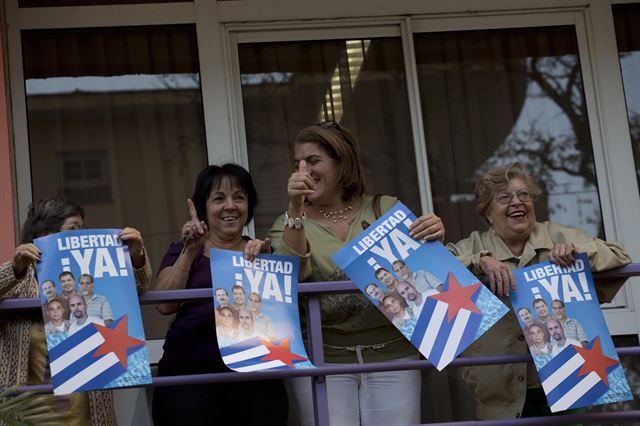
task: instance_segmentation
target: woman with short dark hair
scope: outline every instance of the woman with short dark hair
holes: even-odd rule
[[[243,235],[243,228],[252,218],[258,199],[250,174],[243,167],[236,164],[206,166],[198,175],[192,199],[187,200],[190,218],[182,227],[182,241],[171,244],[160,265],[155,288],[159,290],[202,288],[212,288],[209,248],[243,251],[250,243],[249,238]],[[154,390],[153,415],[154,425],[207,425],[213,422],[230,425],[286,425],[288,410],[287,396],[281,379],[264,381],[217,383],[182,386],[160,387]],[[211,301],[202,300],[158,305],[157,310],[163,314],[177,314],[165,338],[163,356],[158,365],[158,376],[198,374],[228,371],[220,356],[214,319],[214,310]]]
[[[41,252],[32,242],[36,238],[63,231],[82,229],[84,225],[85,213],[81,207],[66,197],[50,197],[30,204],[23,228],[21,244],[16,248],[12,261],[0,265],[0,298],[38,298],[38,287],[34,265],[40,258]],[[37,314],[14,313],[4,314],[0,326],[0,385],[5,386],[32,384],[40,384],[44,383],[47,358],[43,320],[39,310]],[[70,416],[76,424],[93,424],[108,425],[115,424],[111,393],[107,391],[77,393],[70,396]],[[128,244],[138,288],[143,290],[147,288],[151,278],[151,269],[140,232],[132,228],[124,228],[119,237]]]

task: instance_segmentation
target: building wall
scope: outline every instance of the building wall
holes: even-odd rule
[[[414,48],[415,34],[520,28],[571,27],[579,48],[589,135],[598,185],[596,199],[571,198],[578,214],[599,204],[601,220],[595,231],[626,244],[635,260],[640,262],[640,203],[611,9],[616,2],[605,0],[528,0],[450,1],[328,0],[324,2],[288,0],[260,1],[228,1],[198,0],[177,4],[124,5],[79,7],[17,8],[18,0],[4,0],[7,21],[11,24],[4,40],[0,75],[0,227],[0,260],[11,258],[19,225],[13,214],[23,220],[30,200],[60,192],[56,159],[64,142],[67,151],[82,151],[87,137],[110,158],[109,183],[112,201],[88,204],[89,225],[131,225],[143,228],[154,266],[158,265],[168,243],[175,239],[187,214],[183,200],[189,196],[194,177],[203,164],[233,161],[252,167],[255,174],[261,159],[266,172],[260,183],[270,217],[283,209],[284,185],[290,169],[290,159],[286,157],[288,140],[300,127],[321,118],[319,101],[305,120],[274,130],[249,121],[262,114],[281,121],[280,107],[287,105],[301,113],[306,100],[284,92],[282,105],[268,97],[283,86],[278,82],[248,89],[241,84],[242,66],[251,71],[251,63],[240,58],[239,46],[271,44],[288,52],[303,41],[394,39],[401,40],[394,52],[387,52],[401,63],[404,74],[385,74],[376,67],[365,81],[374,91],[376,79],[388,82],[388,89],[373,103],[353,86],[348,100],[348,83],[337,78],[345,106],[351,101],[358,107],[344,113],[362,135],[383,140],[366,153],[372,158],[370,175],[390,162],[393,144],[403,143],[409,147],[397,158],[412,165],[401,170],[414,210],[431,210],[439,203],[447,204],[452,214],[459,210],[461,216],[473,214],[468,188],[458,190],[455,197],[438,199],[432,179],[433,173],[452,175],[472,187],[473,172],[459,164],[471,164],[472,150],[459,152],[463,161],[434,164],[429,157],[436,150],[427,148],[429,137],[444,135],[445,114],[430,121],[423,119]],[[164,27],[190,25],[197,35],[202,113],[190,109],[190,100],[175,107],[189,117],[162,114],[150,106],[151,101],[163,103],[168,98],[164,92],[115,93],[112,108],[102,109],[81,93],[34,97],[27,106],[20,31]],[[504,139],[509,130],[496,125],[500,118],[522,110],[523,96],[504,108],[488,108],[482,98],[492,95],[493,86],[478,79],[473,89],[482,95],[473,99],[487,132],[462,132],[465,123],[452,126],[465,140]],[[604,307],[613,334],[636,335],[640,329],[640,283],[633,279],[614,304]],[[188,152],[174,171],[161,157],[158,149],[147,149],[148,157],[141,161],[139,141],[161,140],[172,132],[159,131],[161,124],[175,119],[187,129],[171,140],[169,153]],[[403,119],[390,120],[401,127],[396,140],[378,125],[395,111],[384,110],[381,118],[370,111],[384,107],[405,88]],[[154,338],[161,338],[169,323],[146,309],[145,326]],[[325,93],[317,87],[330,81],[333,69],[328,69],[320,79],[299,80],[299,87],[310,87],[320,99]],[[373,188],[373,192],[391,192],[398,180],[390,172]],[[105,131],[105,117],[114,112],[124,118],[114,135]],[[456,379],[439,375],[424,380],[435,386],[448,385],[458,393]],[[449,410],[448,418],[457,416],[449,404],[429,403],[427,411]],[[141,127],[138,116],[152,116],[160,125]],[[429,90],[452,93],[447,78]],[[144,408],[134,411],[130,405],[126,416],[131,424]],[[117,48],[112,55],[129,54],[133,61],[143,56]],[[511,86],[526,91],[523,79],[510,79]],[[201,145],[207,149],[185,148],[183,138]],[[46,142],[38,152],[31,152],[35,139]],[[258,231],[267,229],[271,219],[262,217]],[[302,68],[311,50],[300,49]],[[482,67],[469,67],[462,71],[483,73]],[[133,173],[125,176],[117,165],[127,166]],[[358,117],[358,113],[372,117],[370,122]],[[331,58],[332,67],[344,58]],[[281,144],[273,150],[267,141]],[[120,393],[122,403],[131,398]],[[434,413],[433,419],[443,418],[442,413]],[[34,114],[27,120],[28,108]]]
[[[13,180],[13,173],[11,143],[11,135],[9,127],[10,119],[9,99],[8,92],[9,84],[6,72],[7,66],[6,61],[7,55],[6,42],[5,19],[0,19],[0,45],[2,48],[2,53],[0,56],[0,233],[3,237],[0,241],[0,260],[4,261],[11,258],[14,252],[16,241],[15,237],[17,230],[17,224],[14,219],[15,205],[14,201],[15,187]],[[4,7],[0,12],[0,18],[4,18]]]

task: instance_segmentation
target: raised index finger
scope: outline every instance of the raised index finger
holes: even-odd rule
[[[199,221],[196,209],[191,199],[187,199],[187,203],[190,217],[192,221],[196,222],[200,222]]]

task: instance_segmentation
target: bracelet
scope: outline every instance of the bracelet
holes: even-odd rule
[[[307,213],[303,212],[301,217],[297,217],[293,218],[289,216],[287,211],[285,211],[284,218],[284,223],[285,227],[299,229],[304,228],[304,224],[306,219],[306,214]]]

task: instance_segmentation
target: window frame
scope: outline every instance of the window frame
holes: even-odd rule
[[[622,240],[634,259],[640,259],[640,228],[636,224],[640,211],[640,195],[635,174],[612,12],[612,4],[637,3],[633,0],[490,0],[479,3],[474,0],[460,0],[453,2],[417,2],[410,0],[397,0],[391,3],[385,0],[328,0],[322,3],[293,0],[249,0],[227,1],[195,0],[191,3],[18,8],[17,0],[6,0],[7,38],[17,207],[20,222],[24,221],[32,195],[30,162],[20,32],[26,29],[145,26],[149,25],[194,24],[199,42],[200,73],[209,164],[232,160],[248,166],[238,71],[236,44],[250,33],[266,41],[270,33],[291,34],[333,34],[333,38],[345,38],[349,30],[394,25],[402,37],[422,206],[426,211],[431,209],[431,194],[415,68],[412,35],[426,26],[429,31],[477,28],[512,28],[518,26],[546,26],[566,19],[575,25],[580,57],[605,230],[608,238]],[[626,301],[606,314],[615,313],[622,320],[610,322],[612,334],[638,334],[640,328],[640,278],[634,278],[624,291]]]
[[[424,135],[422,131],[422,120],[417,89],[417,77],[415,73],[415,63],[411,63],[413,56],[408,54],[413,48],[407,42],[408,38],[401,36],[409,30],[405,19],[384,19],[371,21],[359,20],[355,23],[347,22],[339,24],[322,22],[306,23],[304,29],[283,27],[266,30],[263,26],[245,25],[235,25],[225,28],[228,35],[230,53],[228,75],[233,76],[231,85],[232,97],[230,101],[232,105],[231,110],[235,112],[233,142],[236,151],[240,153],[240,162],[245,165],[249,164],[242,99],[242,89],[240,79],[238,45],[244,43],[317,40],[353,39],[383,37],[397,37],[401,38],[407,83],[407,91],[414,148],[416,155],[416,167],[421,207],[423,211],[431,211],[432,207]]]
[[[604,227],[608,239],[622,241],[632,255],[640,252],[636,237],[627,237],[634,228],[634,215],[628,212],[640,212],[640,199],[633,166],[630,137],[616,47],[611,3],[565,1],[555,9],[539,3],[529,10],[505,11],[487,9],[479,12],[436,14],[433,7],[425,14],[401,18],[372,18],[358,17],[327,22],[330,13],[319,15],[317,20],[298,22],[285,21],[273,22],[229,23],[224,26],[228,44],[228,74],[232,83],[231,108],[235,115],[233,143],[240,152],[243,164],[248,163],[237,52],[238,44],[244,42],[269,41],[296,41],[300,40],[348,38],[351,33],[363,38],[376,36],[376,25],[382,22],[399,25],[404,53],[417,167],[420,183],[421,204],[427,212],[432,206],[426,147],[413,50],[413,34],[425,32],[456,31],[475,29],[495,29],[565,25],[572,26],[576,33],[591,139]],[[613,302],[604,306],[612,334],[639,334],[640,322],[635,308],[640,305],[640,294],[631,284],[618,294]],[[232,21],[238,17],[241,9],[234,5],[229,7],[228,15],[221,13],[222,18]],[[621,115],[615,117],[615,111],[621,111]],[[522,1],[520,7],[531,3]],[[491,5],[502,2],[487,2]],[[312,14],[320,13],[314,9]]]

